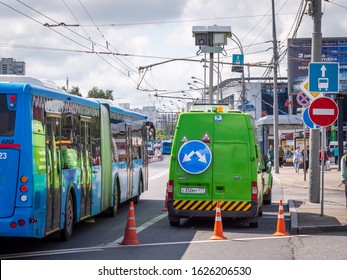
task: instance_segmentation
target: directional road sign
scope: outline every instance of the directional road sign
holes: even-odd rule
[[[312,100],[316,99],[317,98],[325,96],[320,92],[310,92],[309,89],[309,77],[306,77],[299,85],[299,87],[302,91],[304,93]]]
[[[182,169],[188,173],[193,174],[199,174],[203,172],[210,166],[212,159],[212,154],[210,148],[204,142],[196,140],[192,140],[187,142],[182,145],[179,151],[178,156],[178,162]]]
[[[333,124],[336,120],[338,116],[339,110],[338,112],[338,107],[334,100],[330,98],[326,97],[321,97],[316,99],[311,103],[311,104],[309,108],[309,116],[313,123],[317,125],[325,127]]]
[[[331,62],[313,62],[309,64],[309,91],[312,92],[339,93],[339,63]]]
[[[302,118],[304,123],[307,127],[313,129],[317,129],[321,127],[319,126],[312,122],[312,121],[309,116],[309,107],[308,107],[306,108],[305,108],[302,114]]]

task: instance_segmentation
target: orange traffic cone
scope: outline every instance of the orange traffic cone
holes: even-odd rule
[[[286,231],[285,226],[284,213],[282,200],[280,200],[278,215],[277,227],[276,232],[272,235],[277,236],[286,236],[289,234]]]
[[[166,187],[166,192],[164,206],[162,210],[163,211],[168,211],[168,191]]]
[[[131,201],[128,213],[127,223],[123,240],[120,244],[125,245],[134,245],[141,244],[137,238],[136,226],[135,217],[134,205],[133,201]]]
[[[217,202],[216,212],[214,230],[214,235],[209,238],[211,240],[223,240],[228,238],[223,235],[223,230],[221,213],[220,206],[220,202]]]

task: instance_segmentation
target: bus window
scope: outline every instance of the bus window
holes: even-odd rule
[[[0,121],[1,119],[0,126],[0,136],[13,136],[14,134],[14,127],[15,123],[16,111],[14,110],[9,109],[7,98],[7,95],[0,95]]]

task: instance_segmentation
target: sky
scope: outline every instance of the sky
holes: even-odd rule
[[[78,87],[84,97],[94,87],[104,90],[112,90],[115,101],[119,103],[130,103],[131,108],[155,105],[162,108],[163,104],[173,108],[188,96],[198,98],[201,94],[199,90],[189,89],[194,77],[204,80],[204,55],[199,53],[192,34],[192,26],[227,26],[231,28],[233,38],[241,42],[244,55],[244,62],[252,65],[269,64],[273,56],[272,11],[271,0],[176,0],[172,1],[158,0],[31,0],[0,0],[0,57],[13,59],[26,62],[26,75],[55,82],[60,87]],[[287,38],[292,38],[302,11],[302,6],[305,0],[275,0],[276,30],[280,60],[279,76],[286,77],[287,62],[285,56],[287,45]],[[322,0],[322,37],[347,37],[347,4],[345,0]],[[221,63],[219,69],[222,80],[240,77],[239,73],[231,72],[232,54],[240,54],[240,49],[230,37],[218,59]],[[297,30],[297,38],[312,38],[313,26],[312,17],[304,14]],[[245,72],[246,76],[259,77],[267,74],[267,67],[252,66]],[[171,106],[170,100],[176,104]]]

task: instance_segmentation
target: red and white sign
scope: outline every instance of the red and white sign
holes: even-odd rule
[[[314,124],[325,127],[334,124],[338,116],[339,110],[338,112],[338,107],[334,100],[330,98],[326,97],[321,97],[316,99],[311,103],[311,104],[309,108],[309,116]]]

